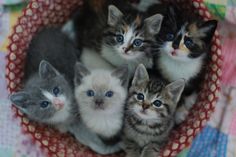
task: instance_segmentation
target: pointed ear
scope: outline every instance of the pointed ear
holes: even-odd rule
[[[150,34],[155,34],[159,33],[162,23],[163,19],[163,16],[160,14],[156,14],[152,16],[145,19],[144,22],[145,20],[145,25],[147,29]]]
[[[165,87],[165,92],[166,96],[170,98],[172,101],[173,102],[177,105],[177,104],[179,101],[185,86],[185,81],[184,79],[180,79],[178,80],[177,80],[169,84]]]
[[[122,66],[113,71],[111,75],[120,79],[121,81],[121,83],[123,87],[127,87],[129,78],[129,74],[128,65],[123,65],[125,66]]]
[[[13,104],[18,108],[22,110],[25,110],[23,109],[27,108],[27,104],[30,98],[29,94],[25,92],[21,91],[23,92],[18,92],[11,95],[10,94],[10,99]]]
[[[59,73],[51,64],[44,60],[43,59],[40,63],[39,68],[39,77],[43,79],[48,79],[56,77],[58,74],[59,76]]]
[[[210,42],[212,39],[214,34],[217,27],[217,22],[218,24],[217,20],[209,20],[203,23],[199,26],[199,30],[203,35],[204,33],[204,37],[203,38],[205,42]]]
[[[136,69],[132,82],[132,86],[138,86],[148,81],[149,81],[149,76],[147,71],[144,65],[143,64],[139,64],[137,68]]]
[[[117,7],[113,5],[109,5],[108,8],[108,25],[113,26],[115,26],[121,18],[122,18],[123,14]]]
[[[80,85],[83,78],[84,77],[90,74],[90,72],[82,63],[78,62],[76,62],[74,70],[75,72],[75,76],[74,81],[75,85],[78,85],[76,86]]]

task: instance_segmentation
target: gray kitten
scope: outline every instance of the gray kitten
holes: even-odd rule
[[[71,131],[77,138],[80,142],[85,144],[98,153],[103,154],[108,154],[116,152],[122,148],[120,146],[121,142],[120,135],[123,125],[124,109],[127,95],[127,91],[126,87],[128,80],[128,67],[121,67],[111,72],[104,70],[96,70],[90,71],[80,63],[77,63],[75,70],[75,98],[79,107],[80,113],[81,123],[77,132],[73,128]],[[90,134],[87,136],[89,130]]]
[[[68,82],[63,75],[58,72],[54,67],[44,60],[40,62],[38,73],[35,74],[28,79],[25,84],[24,89],[11,95],[10,98],[13,104],[29,117],[29,119],[42,123],[48,124],[54,126],[62,132],[67,131],[67,126],[71,123],[73,119],[74,113],[73,113],[76,108],[73,102],[73,93],[71,87]]]
[[[27,48],[27,53],[25,67],[25,71],[24,80],[27,81],[34,73],[38,72],[39,63],[43,60],[45,60],[51,64],[54,67],[62,74],[66,77],[67,81],[69,81],[70,85],[73,86],[74,70],[73,70],[78,56],[80,55],[80,51],[76,48],[73,42],[63,33],[61,31],[59,28],[51,27],[49,28],[44,28],[37,33],[33,38],[30,43],[28,50]]]
[[[184,88],[185,84],[183,79],[178,80],[169,84],[167,84],[161,80],[157,78],[153,77],[149,78],[149,75],[145,69],[144,65],[140,64],[137,68],[133,79],[132,84],[129,90],[129,95],[125,117],[124,136],[125,148],[124,148],[127,154],[127,157],[153,157],[158,156],[161,148],[166,142],[168,139],[169,134],[174,125],[174,114],[176,107]]]

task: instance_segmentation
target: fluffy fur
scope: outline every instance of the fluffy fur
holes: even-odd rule
[[[128,67],[123,67],[119,68],[112,72],[103,70],[96,70],[90,71],[81,64],[77,62],[75,72],[75,82],[76,86],[75,91],[75,98],[78,104],[80,111],[81,120],[88,129],[97,136],[104,144],[102,145],[109,145],[109,143],[113,143],[115,148],[120,141],[119,136],[123,125],[124,106],[126,100],[127,92],[126,88],[128,77]],[[106,152],[102,152],[99,150],[94,150],[97,152],[102,154],[106,154]],[[101,144],[101,149],[104,149]]]
[[[11,95],[10,99],[17,108],[18,108],[24,113],[31,119],[38,122],[56,126],[56,128],[63,132],[67,131],[68,125],[72,122],[75,115],[74,111],[76,110],[76,106],[74,104],[73,97],[73,93],[71,87],[68,82],[63,75],[62,75],[53,67],[49,63],[45,61],[41,61],[38,72],[38,75],[37,73],[29,78],[26,82],[24,89]]]
[[[153,15],[148,17],[134,10],[129,10],[131,11],[122,13],[119,9],[112,5],[108,6],[108,27],[104,31],[104,35],[102,41],[101,54],[107,61],[116,66],[119,66],[124,64],[128,64],[130,71],[134,72],[137,65],[141,63],[148,67],[152,67],[153,63],[152,61],[151,46],[154,39],[154,35],[159,32],[162,20],[162,15],[158,14]]]
[[[59,28],[51,27],[49,28],[45,28],[43,29],[35,35],[30,43],[28,50],[27,48],[27,53],[25,65],[25,71],[24,80],[26,81],[34,74],[38,72],[39,63],[43,60],[45,60],[51,64],[54,67],[59,70],[60,73],[65,76],[65,77],[69,82],[71,86],[73,86],[74,70],[74,66],[77,60],[77,56],[80,56],[80,52],[75,46],[73,42],[63,33],[61,31]]]
[[[130,72],[133,72],[138,64],[141,63],[145,64],[148,67],[152,67],[153,64],[151,50],[151,44],[154,40],[154,35],[159,32],[162,20],[163,17],[159,14],[151,16],[147,16],[143,13],[139,12],[131,7],[129,4],[122,2],[123,6],[119,4],[119,9],[114,5],[107,5],[103,12],[96,12],[89,6],[85,8],[83,14],[74,20],[75,30],[80,30],[76,33],[77,37],[77,42],[82,49],[85,48],[93,49],[99,54],[108,62],[114,66],[118,67],[124,64],[128,64]],[[86,53],[84,50],[82,53]],[[87,61],[82,61],[83,63]]]
[[[125,150],[127,154],[127,157],[153,157],[158,156],[161,148],[165,143],[167,141],[170,130],[174,127],[174,115],[176,107],[184,88],[185,84],[183,79],[178,80],[172,83],[168,84],[158,78],[154,77],[149,78],[149,76],[144,66],[139,64],[136,71],[133,79],[132,84],[129,90],[129,95],[125,117],[124,137],[124,141],[126,145]]]
[[[155,68],[161,77],[165,79],[169,82],[182,78],[186,80],[186,85],[181,102],[184,106],[186,102],[185,97],[191,97],[191,94],[199,92],[201,83],[203,81],[204,75],[209,58],[210,47],[211,45],[211,41],[217,26],[217,20],[202,21],[197,17],[192,16],[188,16],[187,17],[188,13],[184,13],[174,6],[169,6],[164,14],[165,15],[160,32],[156,37],[156,42],[153,51],[154,54],[157,54],[155,58]],[[183,116],[177,116],[176,119],[179,122],[184,120]]]

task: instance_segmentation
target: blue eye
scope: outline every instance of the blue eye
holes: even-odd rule
[[[95,95],[94,91],[92,90],[88,90],[87,92],[87,96],[92,97]]]
[[[143,43],[143,40],[139,39],[136,39],[133,41],[133,45],[136,47],[141,47]]]
[[[137,99],[140,100],[144,100],[144,95],[142,93],[138,93],[137,95]]]
[[[166,36],[166,40],[171,41],[174,39],[174,34],[170,33],[167,33]]]
[[[53,94],[56,96],[59,94],[60,90],[58,87],[54,87],[53,90]]]
[[[123,35],[116,35],[116,41],[120,43],[123,43],[124,39]]]
[[[191,48],[194,44],[192,40],[189,38],[187,38],[184,43],[185,43],[185,44],[187,48]]]
[[[47,101],[42,101],[40,104],[40,105],[41,108],[45,108],[49,106],[49,102]]]
[[[107,91],[109,92],[106,92],[105,96],[108,97],[112,97],[114,93],[111,91]]]
[[[162,106],[162,102],[159,100],[157,100],[153,102],[154,107],[157,107],[158,108]]]

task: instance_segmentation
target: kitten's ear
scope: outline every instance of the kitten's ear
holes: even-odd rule
[[[18,92],[11,95],[10,94],[10,99],[13,104],[18,108],[22,109],[22,110],[26,108],[27,106],[28,101],[30,98],[29,94],[26,94],[28,93],[21,91],[23,92]]]
[[[75,70],[75,76],[74,81],[75,85],[80,85],[81,83],[82,78],[90,74],[90,72],[82,63],[78,62],[76,62],[74,70]]]
[[[40,63],[39,68],[39,77],[43,79],[48,79],[56,77],[59,73],[51,64],[44,60],[43,59]]]
[[[147,71],[144,65],[143,64],[139,64],[137,68],[136,69],[132,82],[132,86],[138,86],[148,81],[149,81],[149,76]]]
[[[115,26],[121,18],[122,18],[123,14],[117,7],[113,5],[109,5],[108,8],[108,25],[113,26]]]
[[[205,42],[209,42],[211,41],[215,31],[217,27],[217,22],[218,24],[217,20],[209,20],[203,23],[199,26],[199,31],[204,34],[203,40],[204,38]]]
[[[147,29],[150,34],[155,34],[159,33],[162,23],[163,19],[163,16],[160,14],[156,14],[152,16],[145,19],[145,25]]]
[[[120,79],[121,81],[121,83],[123,87],[127,87],[129,78],[129,74],[128,65],[123,65],[125,66],[122,66],[113,71],[111,75]]]
[[[174,102],[177,106],[177,104],[179,101],[185,86],[185,81],[184,79],[180,79],[178,80],[177,80],[169,84],[165,87],[165,92],[166,96],[172,100],[172,102]]]

